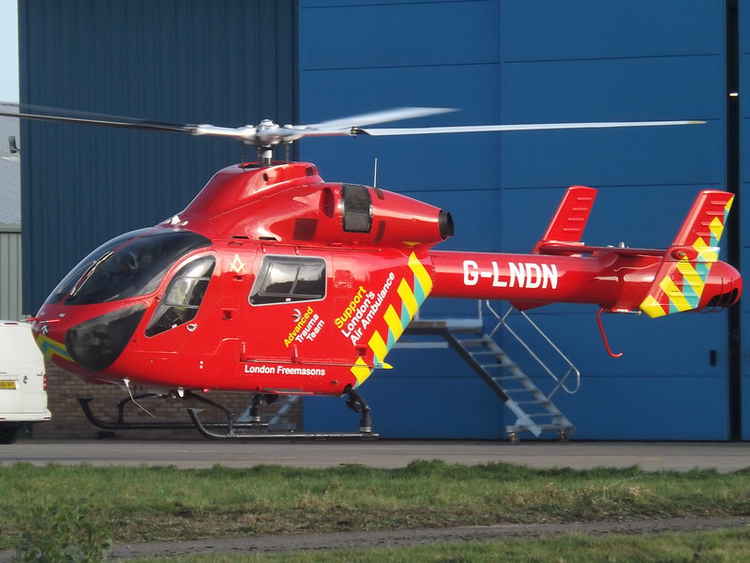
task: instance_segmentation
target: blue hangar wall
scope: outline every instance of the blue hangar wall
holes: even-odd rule
[[[703,119],[708,125],[676,128],[538,132],[419,137],[338,139],[301,144],[301,157],[318,163],[324,177],[370,184],[374,157],[379,157],[379,186],[423,199],[453,212],[457,234],[444,248],[527,252],[541,234],[566,186],[581,183],[601,189],[585,238],[588,243],[662,247],[670,242],[699,188],[726,187],[726,4],[710,0],[611,3],[594,0],[513,2],[493,0],[393,2],[301,0],[299,15],[299,112],[302,123],[395,106],[439,106],[461,108],[462,112],[407,122],[403,126],[541,122]],[[581,391],[557,403],[577,427],[578,439],[726,439],[730,438],[730,361],[727,313],[676,316],[659,320],[613,315],[604,318],[613,346],[626,352],[622,360],[608,358],[598,336],[592,306],[550,306],[532,314],[584,373]],[[503,424],[514,422],[476,375],[449,350],[395,350],[388,357],[395,370],[377,372],[361,390],[374,409],[376,428],[387,437],[501,438]],[[339,412],[331,401],[306,401],[307,429],[335,429],[351,423],[354,415]],[[472,315],[474,303],[431,300],[424,316]],[[750,23],[743,16],[742,78],[750,77]],[[750,438],[749,375],[744,376],[744,439]],[[745,220],[744,244],[750,243]],[[517,353],[507,339],[500,343]],[[745,165],[745,188],[750,178]]]
[[[585,238],[590,243],[663,246],[669,242],[698,188],[726,186],[734,168],[728,164],[727,69],[731,64],[726,15],[737,2],[682,0],[611,2],[503,1],[209,0],[65,0],[19,0],[21,102],[179,122],[250,123],[271,115],[281,122],[309,122],[393,106],[427,105],[463,108],[461,112],[402,124],[419,125],[698,118],[709,122],[702,127],[568,132],[536,132],[415,138],[311,140],[300,144],[300,157],[318,162],[326,178],[370,184],[373,157],[380,158],[380,185],[447,208],[454,214],[458,233],[444,248],[527,251],[543,230],[566,185],[588,184],[602,189]],[[36,123],[23,123],[24,310],[32,314],[61,276],[95,245],[116,234],[163,219],[182,207],[215,169],[248,156],[233,143],[171,135]],[[730,365],[728,314],[687,315],[658,320],[611,316],[605,319],[614,346],[627,353],[620,361],[608,358],[601,347],[591,308],[555,306],[535,311],[534,316],[585,373],[581,392],[560,402],[584,439],[727,439],[732,437],[730,374],[742,368],[742,437],[750,440],[750,363]],[[483,384],[455,355],[446,351],[395,350],[388,360],[397,368],[375,374],[362,390],[374,408],[377,429],[387,437],[498,438],[510,417]],[[336,399],[305,402],[307,428],[341,430],[357,423]],[[739,0],[739,87],[750,80],[750,26],[748,0]],[[474,303],[432,299],[425,316],[472,315]],[[739,150],[742,194],[750,183],[750,151]],[[742,222],[736,252],[746,256],[750,245],[750,219]],[[748,138],[750,110],[740,104],[740,141]],[[750,350],[750,329],[742,332],[742,351]],[[750,312],[743,304],[739,317],[746,321]],[[737,208],[730,222],[740,225]]]
[[[742,218],[740,224],[738,244],[742,266],[750,264],[750,221],[746,219],[750,211],[750,205],[741,203],[750,195],[750,104],[742,103],[740,97],[731,99],[740,102],[738,110],[740,127],[737,133],[739,140],[739,152],[737,156],[740,171],[738,179]],[[740,343],[742,353],[740,362],[741,374],[741,403],[743,408],[742,425],[742,438],[750,441],[750,301],[745,297],[740,304],[740,320],[742,329]],[[750,1],[741,0],[739,7],[738,30],[738,61],[739,75],[735,85],[741,93],[750,87]]]

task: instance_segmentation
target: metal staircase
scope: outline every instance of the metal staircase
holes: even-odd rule
[[[552,432],[565,441],[574,431],[575,427],[553,402],[553,397],[561,391],[574,395],[580,387],[580,372],[575,366],[527,314],[511,307],[502,315],[488,301],[478,303],[478,315],[477,319],[413,320],[406,333],[415,335],[434,334],[442,336],[446,342],[427,343],[423,342],[396,344],[402,348],[430,348],[450,346],[466,361],[516,417],[515,422],[504,427],[510,441],[517,442],[521,433],[529,432],[536,437]],[[524,349],[545,374],[551,378],[551,386],[545,393],[534,381],[497,343],[496,337],[503,330]],[[509,323],[512,313],[527,322],[529,327],[555,352],[563,366],[562,374],[556,374],[532,347]],[[485,323],[485,310],[489,314]],[[490,330],[486,331],[486,326],[493,326]]]

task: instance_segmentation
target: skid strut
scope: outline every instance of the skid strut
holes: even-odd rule
[[[362,397],[355,390],[350,389],[347,394],[348,395],[347,406],[355,412],[360,414],[360,433],[372,433],[372,420],[371,409]]]

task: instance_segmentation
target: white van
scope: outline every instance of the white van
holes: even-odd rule
[[[51,414],[47,407],[46,376],[43,356],[33,339],[31,327],[28,323],[9,321],[0,321],[0,443],[12,443],[22,423],[46,421],[51,419]]]

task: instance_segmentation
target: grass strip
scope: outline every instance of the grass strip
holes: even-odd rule
[[[558,522],[693,516],[727,516],[750,515],[750,470],[726,474],[703,470],[684,472],[643,472],[636,468],[580,470],[564,469],[534,469],[500,463],[466,466],[436,461],[418,461],[398,469],[378,469],[357,465],[346,465],[331,469],[305,469],[271,466],[238,469],[216,466],[210,469],[179,469],[172,467],[148,467],[34,466],[27,464],[0,467],[0,549],[12,546],[21,522],[28,522],[29,511],[45,507],[86,506],[114,528],[114,542],[164,541],[245,535],[450,526],[504,523]]]
[[[705,563],[736,562],[750,562],[750,528],[749,529],[678,533],[639,536],[619,535],[596,537],[580,535],[570,535],[544,539],[507,539],[503,541],[447,543],[401,548],[356,549],[272,554],[183,556],[179,560],[191,563],[237,563],[241,562],[264,563],[280,562],[291,563],[330,563],[355,561],[359,563],[434,562],[450,563],[489,562],[589,563],[593,562],[624,563],[650,562],[671,563],[684,563],[698,561]],[[165,563],[178,560],[177,558],[142,558],[131,561],[135,563]]]

